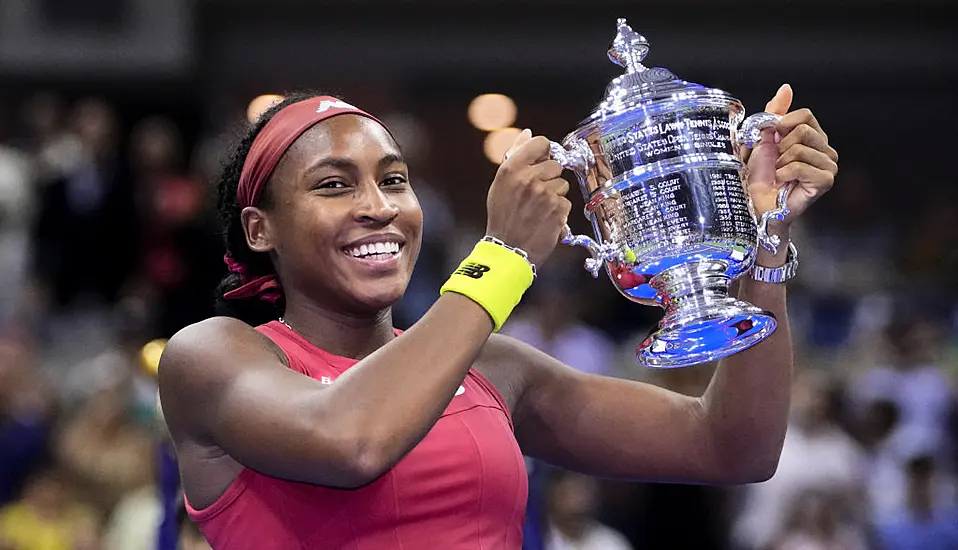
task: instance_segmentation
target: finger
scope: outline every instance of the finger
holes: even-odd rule
[[[817,196],[826,192],[834,185],[834,175],[833,173],[805,163],[799,162],[794,162],[776,170],[776,181],[779,185],[791,182],[799,182],[805,191],[813,196]]]
[[[559,196],[565,197],[569,191],[570,187],[569,182],[563,178],[556,178],[543,183],[549,192],[553,193]]]
[[[827,137],[822,133],[814,129],[810,126],[802,124],[793,129],[788,135],[783,137],[779,144],[779,151],[782,152],[797,144],[801,144],[827,153],[830,148],[827,142]],[[837,152],[836,157],[832,159],[837,161]]]
[[[802,108],[784,115],[776,125],[776,131],[784,137],[788,134],[795,128],[803,124],[810,126],[819,133],[825,134],[819,122],[810,109]]]
[[[783,84],[777,91],[775,95],[766,105],[765,111],[771,113],[783,115],[788,112],[792,102],[793,96],[793,92],[789,84]]]
[[[504,160],[509,160],[512,156],[521,146],[532,138],[532,133],[530,129],[523,129],[516,137],[504,155]]]
[[[553,204],[554,211],[558,213],[564,224],[567,224],[569,215],[572,209],[572,203],[566,197],[556,197],[556,198]]]
[[[550,158],[550,148],[551,142],[543,136],[537,136],[527,140],[518,147],[510,156],[510,161],[521,166],[530,166]]]
[[[752,149],[743,145],[735,144],[736,151],[739,157],[743,164],[748,165],[748,159],[750,158]]]
[[[824,152],[802,144],[795,144],[782,153],[777,161],[776,168],[781,168],[793,162],[801,162],[827,171],[833,173],[837,173],[838,169],[837,163],[833,160]]]
[[[534,166],[536,178],[542,181],[548,181],[558,178],[562,175],[564,168],[559,162],[553,159],[548,159]]]

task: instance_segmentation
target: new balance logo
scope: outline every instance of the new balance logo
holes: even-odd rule
[[[328,100],[322,100],[319,106],[316,111],[316,113],[322,113],[332,108],[341,109],[355,109],[355,107],[343,101],[339,100],[332,101]]]
[[[490,271],[490,267],[488,266],[476,263],[467,263],[459,268],[454,274],[464,275],[474,279],[480,279],[484,273]]]

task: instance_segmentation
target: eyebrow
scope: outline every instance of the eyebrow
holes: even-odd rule
[[[354,170],[358,167],[355,162],[349,159],[340,157],[327,157],[310,166],[304,172],[304,176],[324,168],[330,167],[346,171],[350,170]],[[385,155],[378,161],[377,166],[379,169],[383,169],[390,165],[397,163],[405,163],[401,155],[391,153]]]

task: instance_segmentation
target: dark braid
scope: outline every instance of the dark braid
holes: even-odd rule
[[[322,94],[309,92],[298,92],[285,96],[284,100],[265,111],[255,123],[247,126],[245,134],[234,147],[221,172],[218,183],[218,210],[227,254],[237,261],[247,266],[250,278],[274,273],[274,267],[268,254],[255,252],[248,247],[240,216],[241,210],[237,203],[237,191],[243,166],[255,138],[270,119],[279,111],[289,105]],[[223,298],[223,294],[242,285],[240,275],[228,272],[216,290],[216,309],[218,314],[237,318],[254,326],[276,319],[285,307],[285,298],[281,298],[274,304],[256,297],[228,300]],[[255,205],[268,210],[272,205],[271,187],[267,186]]]

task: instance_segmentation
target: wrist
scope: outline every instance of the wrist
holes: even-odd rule
[[[790,223],[783,221],[773,221],[768,224],[767,230],[768,235],[778,237],[779,244],[776,254],[771,252],[763,246],[759,244],[756,256],[756,265],[768,267],[780,267],[786,263],[788,255],[788,246],[791,241],[790,236]]]
[[[493,321],[495,331],[499,331],[534,279],[534,266],[522,251],[504,245],[496,239],[483,238],[475,247],[441,288],[440,295],[451,291],[465,296],[484,308]]]
[[[758,257],[750,272],[750,278],[761,283],[779,284],[787,282],[796,276],[799,265],[797,247],[788,239],[779,246],[779,252],[774,255],[767,253],[766,258]],[[779,257],[784,254],[784,259]]]
[[[531,260],[529,254],[524,250],[520,248],[511,246],[492,234],[486,234],[481,240],[480,242],[488,242],[499,246],[518,255],[528,263],[532,271],[533,282],[537,276],[536,264]]]

